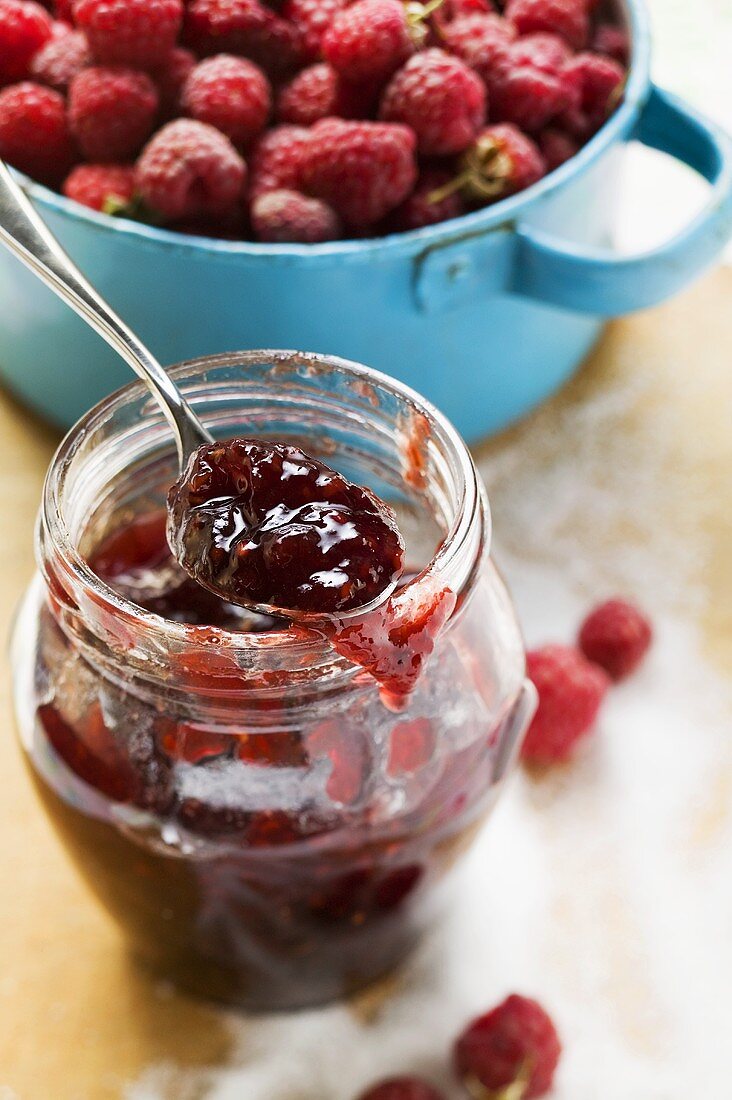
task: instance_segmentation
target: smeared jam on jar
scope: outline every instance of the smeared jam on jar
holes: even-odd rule
[[[266,604],[279,609],[330,615],[349,611],[369,604],[392,588],[403,567],[404,545],[392,509],[366,488],[356,485],[294,446],[240,438],[201,446],[190,458],[183,473],[169,493],[168,537],[176,559],[194,581],[229,602],[243,604]]]

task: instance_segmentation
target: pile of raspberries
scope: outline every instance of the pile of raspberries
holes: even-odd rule
[[[412,230],[452,218],[524,189],[571,157],[600,127],[621,98],[628,63],[628,41],[624,30],[596,16],[592,0],[132,0],[0,0],[0,156],[29,176],[94,209],[202,235],[273,242],[318,242]]]

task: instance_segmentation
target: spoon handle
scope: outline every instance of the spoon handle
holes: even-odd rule
[[[191,452],[212,439],[163,367],[83,276],[39,216],[5,164],[0,159],[0,241],[42,281],[72,308],[117,351],[128,364],[149,386],[173,428],[181,465]]]

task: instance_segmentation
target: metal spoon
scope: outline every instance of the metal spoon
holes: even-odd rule
[[[5,164],[0,159],[0,241],[111,345],[148,386],[161,407],[174,433],[181,469],[190,454],[203,444],[212,442],[212,437],[199,420],[175,384],[157,360],[83,276],[39,216]]]

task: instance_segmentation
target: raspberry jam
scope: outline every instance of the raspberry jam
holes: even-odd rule
[[[235,603],[273,605],[278,608],[329,614],[369,604],[391,586],[401,571],[404,546],[391,508],[366,489],[352,484],[329,467],[309,457],[298,447],[246,439],[203,445],[190,458],[185,470],[169,493],[169,539],[179,563],[198,584]]]
[[[266,438],[302,439],[303,447],[394,502],[409,561],[416,569],[385,602],[382,614],[340,612],[329,636],[247,611],[194,583],[173,559],[165,539],[165,500],[176,469],[167,426],[138,385],[128,387],[89,414],[66,439],[49,474],[41,509],[38,575],[21,609],[14,641],[16,712],[26,761],[49,817],[97,897],[118,922],[135,957],[182,987],[250,1009],[278,1009],[317,1004],[355,992],[402,962],[434,918],[448,871],[495,801],[524,724],[522,643],[508,598],[487,554],[489,518],[469,455],[449,425],[387,380],[336,360],[251,354],[184,365],[176,377],[220,436],[234,437],[251,424]],[[416,446],[420,477],[412,476]]]

